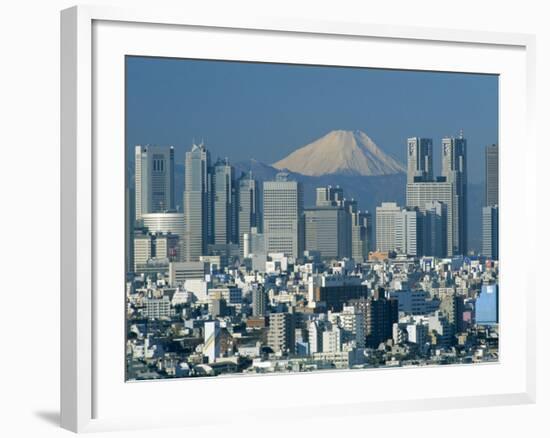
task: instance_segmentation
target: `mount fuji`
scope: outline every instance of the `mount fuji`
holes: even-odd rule
[[[272,164],[274,168],[308,176],[338,175],[357,176],[373,176],[392,175],[406,172],[404,166],[399,162],[387,154],[365,133],[361,131],[334,130],[317,140],[298,149],[276,163]]]

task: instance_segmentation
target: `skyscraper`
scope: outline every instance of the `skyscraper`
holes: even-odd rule
[[[468,233],[467,226],[467,186],[468,182],[467,171],[467,143],[461,132],[460,137],[450,137],[442,139],[442,176],[446,178],[446,181],[453,184],[454,188],[454,192],[457,198],[457,208],[453,218],[454,223],[453,231],[457,254],[466,254],[467,250]]]
[[[134,238],[135,216],[135,194],[133,189],[127,187],[125,193],[125,269],[127,273],[133,271],[134,257]]]
[[[302,255],[303,249],[303,191],[301,183],[289,180],[287,173],[278,173],[275,181],[265,181],[263,184],[264,206],[264,234],[266,249],[266,253],[284,253],[285,255],[297,258]]]
[[[385,252],[390,251],[394,251],[396,248],[395,235],[396,237],[396,218],[401,212],[401,207],[393,202],[383,202],[380,206],[376,207],[376,250]]]
[[[424,224],[424,232],[423,255],[432,256],[441,258],[447,256],[447,208],[446,204],[439,201],[431,201],[425,204],[425,212],[423,220]]]
[[[426,205],[436,201],[445,204],[447,223],[446,230],[447,234],[446,255],[460,254],[458,222],[455,218],[458,211],[458,196],[456,195],[453,183],[438,180],[431,182],[416,182],[407,184],[406,197],[407,207],[417,207],[421,213],[426,213]]]
[[[499,150],[497,144],[485,146],[485,178],[486,182],[485,189],[485,206],[499,205],[499,167],[498,163],[499,159]]]
[[[423,255],[423,228],[422,215],[417,208],[408,208],[400,210],[400,213],[395,216],[395,250],[399,253],[417,257]]]
[[[214,244],[221,245],[235,242],[236,232],[238,225],[236,222],[236,190],[234,176],[234,169],[229,163],[227,159],[223,160],[219,159],[214,165],[212,174],[213,188],[213,216],[214,214],[213,230]]]
[[[372,218],[369,212],[353,211],[350,213],[351,217],[351,256],[356,263],[361,263],[367,260],[369,251],[370,251],[372,243]]]
[[[171,146],[144,146],[136,145],[135,150],[135,204],[136,220],[140,220],[143,214],[148,213],[161,212],[174,209],[175,205],[174,198],[174,148]]]
[[[499,211],[498,207],[499,197],[499,153],[497,145],[493,144],[485,147],[485,205],[482,209],[482,247],[481,252],[483,256],[498,260],[498,245]]]
[[[239,181],[238,212],[238,219],[239,225],[238,229],[239,237],[239,243],[241,255],[244,255],[244,236],[246,233],[250,237],[252,228],[256,228],[256,231],[260,225],[259,196],[259,191],[258,182],[253,178],[251,173],[242,176]]]
[[[191,151],[186,152],[185,163],[185,183],[184,198],[183,202],[184,206],[185,222],[185,243],[184,247],[186,261],[198,261],[201,255],[206,254],[207,246],[210,236],[209,229],[210,195],[211,184],[210,171],[210,155],[203,144],[197,145],[194,144]]]
[[[317,208],[306,209],[304,213],[305,233],[305,250],[312,251],[319,251],[321,257],[327,259],[349,257],[351,256],[351,238],[350,229],[351,225],[350,214],[342,207],[315,207]]]
[[[499,229],[498,206],[494,205],[495,206],[487,206],[483,207],[482,212],[482,255],[497,261],[499,257],[498,250],[499,252],[499,237],[498,233]]]
[[[433,148],[432,139],[415,137],[407,138],[407,155],[408,159],[407,176],[407,182],[410,183],[417,181],[433,181]]]

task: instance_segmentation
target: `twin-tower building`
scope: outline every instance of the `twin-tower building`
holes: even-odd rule
[[[462,135],[455,137],[442,138],[441,146],[441,176],[434,176],[433,141],[428,138],[412,137],[407,140],[407,166],[406,205],[403,209],[394,202],[384,202],[376,210],[376,248],[381,251],[393,251],[413,256],[425,255],[443,257],[466,253],[468,236],[467,221],[468,196],[467,189],[467,141]]]
[[[467,142],[461,133],[458,137],[446,137],[441,140],[441,175],[434,175],[433,140],[428,138],[411,137],[407,141],[407,164],[406,207],[400,207],[394,202],[384,202],[376,209],[376,248],[381,251],[392,251],[413,256],[427,256],[446,257],[456,255],[466,255],[468,251],[468,210],[469,206],[468,187]],[[485,201],[481,212],[482,230],[481,255],[493,259],[498,259],[498,228],[499,170],[498,146],[493,144],[485,147]]]

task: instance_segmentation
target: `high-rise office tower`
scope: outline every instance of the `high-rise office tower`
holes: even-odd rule
[[[356,263],[361,263],[367,260],[371,246],[372,220],[370,213],[358,211],[354,211],[350,213],[351,217],[351,256]]]
[[[294,351],[295,329],[294,314],[288,313],[271,313],[269,317],[269,328],[267,340],[268,344],[275,353],[286,353]]]
[[[395,216],[395,251],[401,254],[417,257],[423,255],[423,228],[422,215],[417,208],[408,208],[400,210],[400,213]]]
[[[342,258],[351,256],[351,235],[350,230],[351,224],[350,215],[348,211],[342,207],[317,207],[304,210],[305,236],[305,250],[312,251],[319,251],[322,258],[327,259]]]
[[[127,186],[125,193],[125,269],[127,273],[133,271],[134,255],[134,238],[135,216],[135,191]]]
[[[301,183],[289,180],[287,173],[278,173],[275,181],[264,181],[263,186],[264,206],[263,218],[264,236],[266,249],[266,253],[281,253],[296,258],[301,256],[303,251],[303,191]]]
[[[453,218],[455,225],[453,230],[456,247],[456,253],[461,254],[466,254],[467,250],[468,233],[467,224],[467,186],[468,182],[467,167],[467,143],[461,132],[460,137],[442,138],[442,176],[446,178],[446,181],[453,184],[454,188],[454,192],[457,198],[457,208],[456,213]]]
[[[385,252],[390,251],[395,251],[396,247],[395,237],[396,235],[396,217],[401,214],[401,207],[393,202],[383,202],[380,206],[376,207],[376,250]]]
[[[498,233],[499,227],[498,210],[498,206],[494,205],[495,206],[485,206],[482,210],[482,255],[497,261],[499,257],[498,250],[499,252],[498,243],[499,238]]]
[[[415,137],[407,138],[407,155],[408,159],[407,176],[407,182],[410,183],[417,181],[433,181],[433,148],[432,139]]]
[[[174,209],[175,205],[174,196],[174,148],[171,146],[144,146],[136,145],[135,150],[135,201],[136,221],[141,219],[142,214],[148,213],[161,212]]]
[[[442,258],[447,256],[447,205],[439,201],[431,201],[425,204],[425,213],[423,218],[424,226],[424,231],[423,254],[427,256],[432,256]]]
[[[213,167],[212,177],[213,195],[213,216],[214,214],[213,230],[214,244],[221,245],[235,242],[237,223],[236,211],[237,193],[235,185],[234,173],[234,169],[229,163],[227,159],[223,160],[219,159]]]
[[[498,145],[495,144],[486,146],[485,151],[485,177],[486,181],[485,190],[485,206],[491,206],[499,204],[499,152]]]
[[[446,208],[447,225],[446,230],[447,234],[446,255],[461,254],[460,249],[458,221],[456,218],[459,210],[458,205],[458,197],[455,192],[454,184],[440,179],[436,181],[430,182],[416,182],[407,184],[406,197],[407,207],[418,208],[423,215],[426,211],[426,205],[435,201],[445,204]]]
[[[239,235],[239,243],[241,255],[244,255],[244,235],[246,234],[250,237],[252,228],[258,229],[260,224],[259,197],[259,191],[258,182],[253,178],[251,173],[242,176],[239,181],[238,212],[238,219],[239,225],[238,229]]]
[[[194,144],[191,151],[186,152],[185,163],[185,186],[183,204],[184,204],[185,224],[185,243],[184,248],[186,261],[198,261],[201,255],[206,254],[207,246],[210,237],[209,220],[209,213],[211,213],[210,198],[211,181],[210,174],[210,155],[203,144],[197,145]]]

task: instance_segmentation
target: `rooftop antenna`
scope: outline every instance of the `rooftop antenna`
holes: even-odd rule
[[[459,134],[459,138],[462,139],[463,139],[463,130],[461,127]]]

